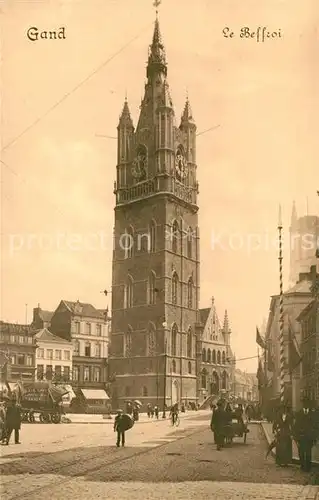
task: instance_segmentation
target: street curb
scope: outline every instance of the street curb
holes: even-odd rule
[[[263,422],[261,422],[260,425],[263,431],[265,437],[268,444],[269,445],[273,439],[268,430],[265,426]],[[298,457],[294,456],[293,455],[292,462],[292,463],[300,465],[300,461]],[[319,462],[315,460],[312,460],[312,464],[316,465],[314,466],[319,466]],[[275,458],[275,452],[273,449],[270,454]]]

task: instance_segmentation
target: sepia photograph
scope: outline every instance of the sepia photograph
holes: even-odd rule
[[[319,60],[318,56],[319,0],[33,0],[0,0],[1,94],[1,283],[0,320],[0,494],[2,500],[174,499],[259,500],[319,500]]]

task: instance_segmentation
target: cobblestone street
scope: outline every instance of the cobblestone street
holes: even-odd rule
[[[209,427],[209,414],[192,416],[182,419],[179,428],[172,428],[167,420],[136,425],[127,435],[127,447],[118,449],[114,445],[114,433],[111,425],[98,424],[40,425],[25,425],[22,431],[23,445],[2,447],[1,469],[2,481],[1,499],[5,500],[18,499],[44,499],[49,496],[53,499],[71,499],[104,498],[121,500],[138,498],[153,499],[182,499],[197,498],[232,499],[268,499],[283,500],[319,498],[319,481],[314,472],[311,476],[301,472],[297,466],[277,468],[272,457],[265,459],[266,443],[263,433],[258,424],[251,424],[246,446],[240,438],[230,447],[217,453]]]

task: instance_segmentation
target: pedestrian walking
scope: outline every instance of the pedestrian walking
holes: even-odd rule
[[[139,409],[137,405],[133,408],[133,419],[134,421],[138,421],[139,419]]]
[[[227,416],[225,411],[223,407],[223,403],[221,400],[217,402],[217,409],[213,412],[211,420],[211,429],[214,433],[214,440],[217,446],[217,451],[221,450],[224,445],[225,435],[225,427],[227,420]]]
[[[6,411],[5,402],[3,401],[1,401],[0,406],[0,441],[3,445],[6,439]]]
[[[151,405],[149,402],[147,405],[147,415],[149,419],[151,416]]]
[[[15,444],[20,444],[19,437],[19,433],[21,426],[21,412],[20,407],[16,403],[16,399],[12,399],[9,404],[6,413],[6,433],[5,444],[8,445],[10,440],[11,435],[14,429]]]
[[[304,400],[303,405],[303,409],[296,414],[293,432],[298,448],[301,469],[308,472],[311,470],[312,460],[312,448],[316,441],[317,437],[315,417],[315,411],[312,412],[310,403],[308,400]]]
[[[156,420],[157,419],[159,419],[159,409],[157,405],[154,407],[154,412]]]
[[[273,432],[275,435],[276,461],[277,464],[281,466],[286,466],[292,462],[292,437],[293,429],[292,431],[293,422],[290,413],[285,405],[282,405],[279,409],[277,416],[273,424]]]
[[[122,447],[126,446],[125,445],[125,438],[126,424],[124,418],[123,412],[122,410],[118,410],[117,414],[114,421],[114,432],[117,432],[117,437],[116,446],[119,447],[121,443]]]

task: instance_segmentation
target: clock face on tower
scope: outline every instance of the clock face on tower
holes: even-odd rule
[[[175,158],[175,168],[176,176],[178,180],[182,180],[187,174],[187,163],[185,158],[183,154],[179,151],[178,151]]]
[[[133,162],[132,169],[132,174],[135,179],[139,182],[145,180],[146,178],[146,172],[147,160],[146,155],[139,153],[136,157]]]

